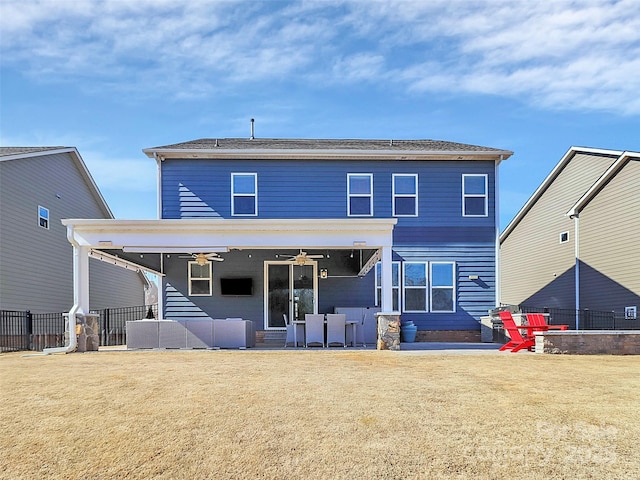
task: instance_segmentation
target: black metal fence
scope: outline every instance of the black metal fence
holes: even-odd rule
[[[44,349],[65,346],[65,318],[64,313],[32,313],[28,311],[16,311],[0,310],[0,351],[14,351],[33,350],[40,351]],[[132,320],[139,320],[143,318],[157,318],[157,305],[111,308],[96,310],[91,312],[99,315],[100,339],[101,346],[126,344],[126,322]]]
[[[615,311],[598,311],[586,309],[579,310],[542,307],[537,307],[526,305],[521,305],[514,307],[522,313],[549,313],[548,323],[554,325],[568,325],[570,329],[576,329],[576,325],[581,330],[640,330],[640,319],[625,319],[624,314],[613,312]]]

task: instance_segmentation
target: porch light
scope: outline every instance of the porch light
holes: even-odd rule
[[[322,268],[321,270],[320,268],[320,278],[325,279],[328,277],[328,270],[326,268]]]

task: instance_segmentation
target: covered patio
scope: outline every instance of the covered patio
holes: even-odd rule
[[[73,282],[74,286],[74,304],[69,313],[69,344],[65,349],[72,352],[76,346],[76,317],[89,315],[89,258],[94,258],[126,268],[142,270],[159,276],[160,288],[158,315],[160,320],[168,318],[166,291],[169,263],[180,257],[202,263],[216,261],[231,262],[243,255],[261,263],[260,271],[254,271],[256,275],[267,277],[269,264],[311,265],[314,281],[330,276],[326,269],[319,269],[315,257],[328,257],[333,254],[333,261],[346,253],[359,259],[356,276],[363,277],[380,261],[379,282],[379,306],[382,312],[392,312],[392,256],[393,230],[397,220],[390,218],[312,219],[243,219],[106,220],[102,219],[66,219],[61,222],[67,227],[67,235],[74,252]],[[279,323],[269,319],[270,314],[265,283],[262,329],[279,328]],[[325,254],[304,256],[303,252],[326,252]],[[313,307],[317,312],[317,298]],[[176,310],[170,316],[180,315]]]

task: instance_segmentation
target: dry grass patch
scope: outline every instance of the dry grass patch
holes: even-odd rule
[[[26,358],[19,354],[0,354],[1,406],[0,477],[13,479],[60,478],[150,478],[173,479],[224,478],[398,478],[637,478],[640,473],[639,437],[640,357],[501,355],[424,355],[371,351],[173,351],[169,352],[106,352]]]

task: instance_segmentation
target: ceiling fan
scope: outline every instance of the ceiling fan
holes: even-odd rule
[[[293,261],[298,265],[303,266],[301,265],[305,265],[308,259],[315,259],[324,258],[324,255],[320,254],[316,255],[308,255],[306,251],[300,250],[300,253],[296,255],[291,256],[288,258],[286,258],[286,260]]]
[[[198,265],[202,266],[211,261],[217,261],[219,262],[224,261],[224,258],[220,257],[218,253],[210,253],[206,254],[202,253],[194,254],[192,253],[188,255],[181,256],[178,258],[193,258]]]

